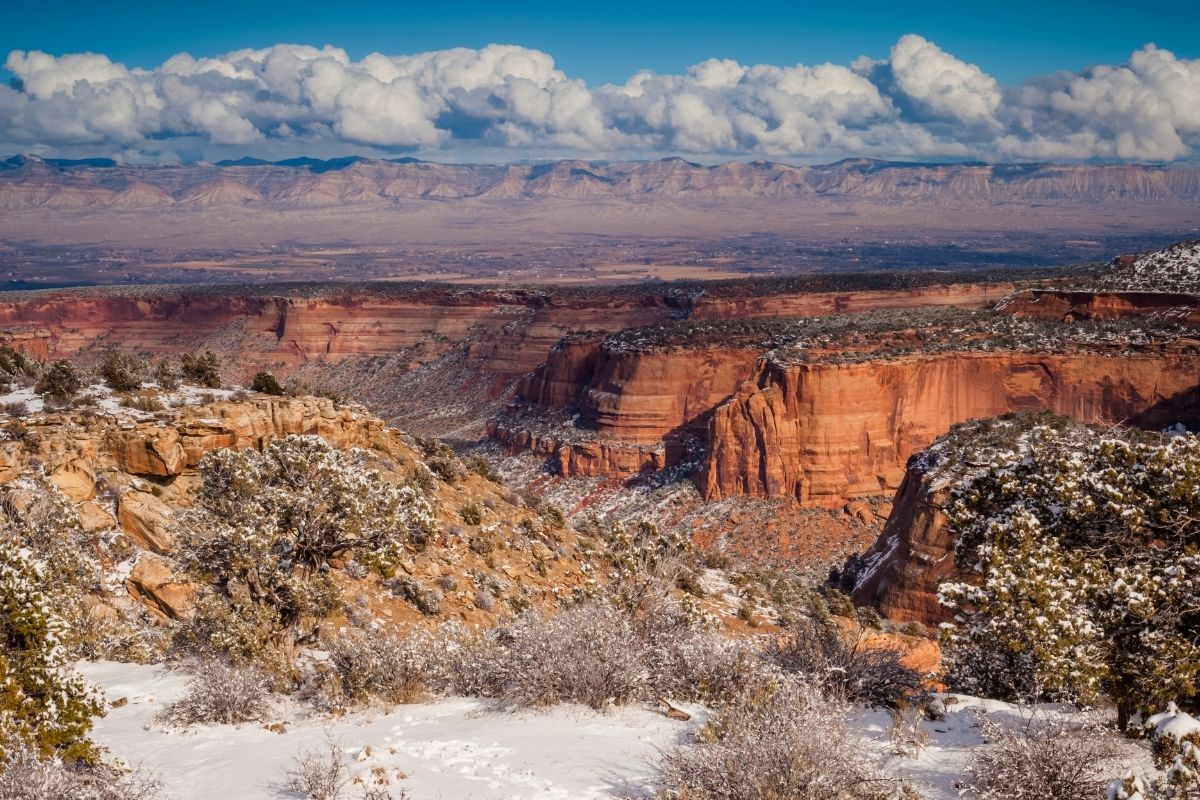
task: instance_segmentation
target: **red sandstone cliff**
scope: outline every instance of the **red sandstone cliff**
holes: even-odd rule
[[[759,296],[732,297],[728,296],[700,297],[696,302],[690,318],[716,320],[761,317],[808,317],[881,310],[937,307],[982,308],[999,301],[1020,288],[1017,284],[1008,282],[984,283],[963,283],[898,290],[874,291],[815,292]]]
[[[113,345],[155,357],[208,348],[237,357],[229,360],[247,376],[264,367],[285,374],[310,361],[393,354],[408,349],[418,350],[416,364],[465,344],[484,370],[516,376],[534,369],[562,336],[577,329],[609,331],[664,320],[680,313],[655,296],[638,294],[556,298],[536,293],[438,290],[385,293],[366,292],[305,298],[286,293],[244,296],[218,289],[200,292],[123,294],[113,291],[40,293],[0,301],[0,329],[3,339],[16,345],[32,344],[31,353],[46,358],[76,357]]]
[[[857,605],[877,607],[884,616],[895,621],[916,621],[932,626],[946,620],[948,615],[938,602],[938,588],[942,583],[967,578],[956,566],[954,551],[956,543],[948,530],[944,508],[949,498],[944,486],[934,484],[914,465],[910,465],[893,504],[893,509],[877,542],[864,556],[864,580],[853,589],[852,598]]]
[[[1021,410],[1049,410],[1088,422],[1139,421],[1149,425],[1177,419],[1180,406],[1194,406],[1200,355],[1163,348],[1135,352],[1042,354],[1017,352],[935,353],[851,363],[780,364],[768,358],[760,359],[754,374],[730,401],[715,410],[709,426],[706,457],[699,483],[706,499],[734,496],[791,497],[810,505],[836,507],[856,496],[885,494],[899,486],[907,459],[959,421]]]
[[[1192,294],[1148,292],[1040,289],[1024,289],[1016,292],[1002,301],[998,308],[1011,315],[1038,319],[1070,321],[1090,319],[1113,319],[1135,317],[1158,317],[1200,324],[1200,297]]]

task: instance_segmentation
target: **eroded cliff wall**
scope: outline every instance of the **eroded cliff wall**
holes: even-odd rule
[[[1048,410],[1088,422],[1133,422],[1150,426],[1169,423],[1196,406],[1200,356],[1160,348],[1099,353],[948,352],[846,363],[781,364],[767,357],[759,360],[754,374],[730,401],[715,410],[709,426],[705,462],[699,481],[707,500],[733,496],[792,497],[808,505],[837,507],[851,497],[886,494],[899,487],[907,458],[960,421],[1022,410]]]
[[[1161,292],[1106,291],[1045,289],[1024,289],[1013,293],[1000,304],[1000,310],[1009,314],[1037,319],[1070,321],[1085,320],[1105,320],[1125,318],[1154,317],[1179,320],[1195,324],[1200,322],[1200,297],[1192,294]]]

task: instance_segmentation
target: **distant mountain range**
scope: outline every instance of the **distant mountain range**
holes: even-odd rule
[[[251,158],[173,166],[134,166],[107,159],[44,159],[32,156],[16,156],[0,161],[0,209],[209,207],[249,205],[275,208],[340,206],[352,204],[385,205],[414,200],[508,200],[538,198],[707,201],[762,198],[818,204],[852,200],[886,203],[922,203],[959,208],[973,205],[1061,203],[1107,205],[1130,203],[1200,208],[1200,169],[1138,165],[978,164],[917,164],[858,159],[817,166],[794,166],[760,161],[702,165],[675,158],[646,162],[592,162],[573,160],[536,164],[479,165],[434,163],[408,158],[384,160],[350,157],[327,160],[300,158],[271,162]]]

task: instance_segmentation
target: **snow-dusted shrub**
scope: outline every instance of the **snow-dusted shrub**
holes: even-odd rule
[[[253,391],[275,396],[282,396],[284,393],[284,388],[272,374],[268,372],[258,372],[253,377],[250,388]]]
[[[59,759],[41,759],[33,749],[18,746],[7,748],[0,760],[0,798],[7,800],[153,800],[162,796],[157,779],[137,771],[123,773],[103,766],[92,768],[69,766]]]
[[[896,797],[899,786],[879,774],[865,742],[858,741],[845,729],[845,707],[824,698],[819,690],[794,680],[758,682],[747,687],[739,698],[723,707],[699,732],[695,741],[666,752],[657,763],[660,800],[887,800]]]
[[[70,639],[74,653],[84,660],[114,660],[129,663],[148,663],[162,657],[167,633],[162,626],[155,623],[144,606],[129,604],[112,609],[106,606],[84,603],[81,613],[68,619],[72,629]]]
[[[145,377],[148,368],[145,362],[135,355],[113,348],[106,351],[100,362],[99,369],[100,375],[107,386],[115,392],[127,392],[140,388],[141,380]]]
[[[76,614],[80,607],[80,587],[75,570],[84,563],[70,541],[55,541],[53,537],[72,533],[73,510],[61,495],[49,491],[19,503],[10,493],[4,496],[2,524],[0,528],[0,734],[0,751],[19,746],[32,746],[41,757],[57,756],[68,762],[96,763],[98,754],[88,737],[94,717],[103,713],[100,699],[74,670],[70,646],[70,625],[62,613]]]
[[[239,666],[217,658],[191,664],[192,673],[185,696],[165,707],[158,716],[159,721],[169,725],[186,726],[201,724],[236,724],[264,719],[272,710],[270,679],[261,672],[249,667]]]
[[[719,633],[690,627],[679,631],[673,636],[662,635],[648,640],[647,645],[651,674],[649,688],[658,696],[687,701],[703,702],[718,705],[739,694],[745,686],[761,678],[771,671],[753,642],[729,638]]]
[[[14,382],[27,382],[37,375],[37,365],[32,361],[21,351],[15,350],[7,345],[1,345],[0,350],[0,391],[8,391]]]
[[[303,750],[296,756],[290,776],[289,785],[291,789],[312,800],[340,800],[344,795],[344,791],[351,778],[350,766],[343,745],[335,739],[330,738],[325,742],[323,747]]]
[[[80,630],[79,620],[89,605],[85,597],[87,593],[97,593],[102,589],[98,553],[92,550],[91,538],[83,531],[75,506],[46,476],[39,468],[25,474],[0,488],[0,538],[10,546],[25,550],[40,565],[46,587],[52,587],[56,600],[55,611],[74,630]],[[73,648],[78,643],[69,635],[66,643]]]
[[[1033,715],[1013,728],[983,717],[983,734],[988,745],[974,749],[966,782],[973,796],[986,800],[1093,800],[1103,796],[1108,782],[1105,778],[1119,762],[1121,752],[1116,734],[1096,724],[1077,724]]]
[[[320,687],[326,702],[337,704],[344,702],[362,704],[371,702],[396,703],[413,703],[453,687],[454,677],[450,662],[455,646],[455,637],[445,629],[436,631],[415,628],[400,632],[356,631],[338,639],[328,649],[334,672]]]
[[[774,641],[768,649],[768,656],[784,671],[798,676],[807,683],[820,689],[827,697],[839,701],[895,708],[906,699],[923,692],[926,676],[903,663],[901,652],[897,649],[867,644],[865,632],[852,637],[830,622],[820,622],[807,618],[800,618],[786,637]]]
[[[1165,711],[1151,716],[1144,722],[1144,730],[1150,739],[1156,766],[1166,774],[1162,777],[1146,780],[1131,772],[1109,784],[1108,793],[1109,800],[1194,800],[1200,797],[1200,721],[1181,710],[1172,702]]]
[[[653,598],[674,587],[679,577],[694,560],[690,540],[677,531],[663,532],[653,523],[644,521],[630,528],[619,521],[607,529],[594,526],[603,546],[596,556],[608,567],[610,580],[606,588],[608,596],[619,607],[633,614],[649,598]]]
[[[646,650],[628,615],[609,605],[597,603],[571,607],[552,616],[528,613],[492,634],[503,653],[491,676],[491,691],[505,703],[520,706],[543,706],[566,702],[582,704],[600,710],[611,704],[623,704],[644,696],[650,679]]]
[[[171,362],[168,358],[163,358],[156,365],[153,371],[152,378],[162,390],[170,392],[179,388],[179,371]]]
[[[762,658],[758,643],[752,640],[729,638],[709,629],[686,598],[681,602],[660,587],[657,591],[648,591],[632,614],[631,619],[639,642],[644,649],[649,675],[647,691],[658,697],[718,704],[740,693],[745,686],[769,673],[771,668]]]
[[[40,375],[35,386],[35,391],[50,401],[61,404],[66,404],[76,396],[84,386],[83,377],[71,361],[63,359],[55,362]]]
[[[220,388],[222,384],[220,357],[211,351],[206,351],[202,354],[186,353],[181,356],[181,364],[180,371],[185,381],[194,385],[207,388]]]
[[[414,542],[426,542],[436,528],[432,507],[424,494],[411,486],[394,486],[368,464],[362,451],[339,451],[317,436],[289,436],[273,441],[263,452],[220,450],[207,454],[199,466],[203,484],[193,509],[184,518],[186,531],[179,561],[194,579],[209,586],[182,641],[252,661],[268,648],[288,656],[298,643],[313,639],[316,621],[340,607],[341,597],[331,573],[335,560],[342,564],[352,561],[387,575]]]
[[[983,444],[975,440],[979,422],[961,426],[923,457],[935,473],[970,463],[971,472],[953,478],[948,522],[958,538],[956,557],[960,567],[973,573],[973,581],[943,585],[942,600],[956,612],[956,624],[946,633],[950,684],[970,693],[1022,697],[1044,696],[1089,701],[1105,693],[1117,702],[1123,720],[1134,710],[1154,711],[1170,701],[1200,697],[1200,637],[1197,633],[1200,561],[1194,549],[1200,538],[1200,437],[1193,435],[1155,435],[1090,427],[1053,418],[1014,417],[991,422]]]
[[[429,470],[440,479],[448,483],[456,483],[466,473],[466,468],[450,446],[438,439],[418,437],[415,441],[425,458],[425,462]]]
[[[392,594],[407,601],[424,614],[428,616],[435,616],[441,613],[442,595],[438,589],[424,586],[419,580],[410,576],[404,575],[388,580],[386,584]]]
[[[23,417],[29,415],[29,406],[27,402],[23,401],[6,402],[3,409],[4,413],[12,417]]]

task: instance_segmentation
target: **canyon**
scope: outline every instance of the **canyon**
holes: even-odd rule
[[[65,357],[92,364],[111,346],[153,359],[210,349],[224,358],[226,381],[244,384],[260,369],[350,396],[411,434],[442,436],[468,451],[490,440],[507,457],[545,462],[518,484],[572,498],[564,507],[573,518],[592,513],[600,486],[613,486],[615,506],[631,486],[651,487],[642,508],[710,544],[735,536],[734,547],[820,560],[863,549],[878,534],[880,521],[917,502],[905,476],[908,460],[958,422],[1016,411],[1052,411],[1087,421],[1148,427],[1200,422],[1200,341],[1192,327],[1200,304],[1195,293],[1133,291],[1100,284],[1124,267],[1117,263],[1098,273],[1005,271],[985,276],[901,273],[651,284],[642,286],[485,288],[416,283],[103,288],[11,293],[0,297],[0,341],[47,361]],[[144,473],[166,475],[189,459],[166,432],[149,450],[124,449]],[[933,619],[906,587],[898,601],[870,598],[900,618]],[[555,488],[578,480],[591,488],[575,494]]]
[[[929,275],[900,279],[901,288],[870,289],[871,276],[682,284],[590,290],[579,288],[477,289],[426,284],[292,285],[188,288],[152,287],[66,290],[0,294],[0,339],[41,359],[74,358],[93,360],[109,346],[132,350],[152,358],[208,349],[226,356],[227,378],[244,383],[258,370],[271,370],[284,379],[295,375],[334,379],[336,367],[382,357],[396,360],[406,373],[455,355],[474,386],[484,385],[484,399],[504,398],[518,379],[540,366],[563,336],[581,331],[608,332],[683,318],[718,320],[796,315],[819,315],[877,308],[978,305],[1003,297],[1029,278],[1016,271],[994,281],[943,283],[945,276]]]

